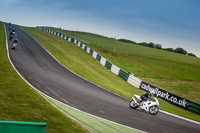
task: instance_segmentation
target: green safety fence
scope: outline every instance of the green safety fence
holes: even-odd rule
[[[71,38],[71,42],[75,43],[74,42],[74,38]]]
[[[22,122],[6,121],[0,121],[0,133],[45,133],[46,131],[46,125],[47,125],[46,123],[42,123],[28,122]]]
[[[76,45],[78,45],[79,41],[76,41]]]
[[[106,62],[105,67],[110,70],[111,70],[112,64],[106,60]]]
[[[90,49],[90,53],[88,53],[92,56],[93,55],[93,51],[94,50]]]
[[[96,58],[100,63],[101,57],[98,53]]]
[[[81,49],[83,44],[81,43],[80,43],[80,44]]]
[[[187,110],[193,113],[200,115],[200,104],[192,101],[189,101],[189,105]]]
[[[125,72],[124,70],[120,69],[118,76],[124,80],[127,81],[129,76],[129,73]]]
[[[87,47],[86,44],[84,50],[87,51]]]
[[[68,40],[68,36],[66,36],[65,40]],[[64,35],[64,37],[65,37],[65,36]]]

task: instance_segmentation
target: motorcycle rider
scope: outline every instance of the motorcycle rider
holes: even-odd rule
[[[10,38],[11,41],[12,39],[13,38],[15,33],[13,32],[11,32],[9,36]]]
[[[11,30],[13,32],[15,32],[15,29],[12,25]]]
[[[13,45],[12,49],[16,49],[15,48],[18,44],[18,40],[16,39],[15,39],[12,44]]]
[[[154,91],[150,91],[146,93],[140,97],[142,101],[140,101],[140,105],[143,101],[147,101],[147,99],[151,99],[151,95],[152,97],[154,93],[152,92]]]

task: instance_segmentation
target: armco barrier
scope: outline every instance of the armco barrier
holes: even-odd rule
[[[96,60],[97,54],[94,50],[93,52],[93,56],[92,54],[93,58],[95,58]]]
[[[111,70],[112,64],[108,61],[106,59],[106,62],[105,67],[109,70]]]
[[[112,65],[111,72],[112,72],[116,75],[118,75],[119,71],[120,73],[120,68],[114,65]]]
[[[155,92],[157,97],[170,103],[174,105],[182,108],[196,114],[200,115],[200,104],[186,99],[178,96],[166,91],[152,85],[144,82],[133,75],[131,75],[123,70],[114,65],[108,61],[96,52],[88,47],[84,44],[75,39],[61,34],[50,30],[45,29],[45,27],[38,27],[38,29],[45,31],[51,34],[56,35],[66,40],[74,43],[85,51],[98,61],[101,64],[116,75],[118,76],[130,84],[144,91],[153,91]]]
[[[93,51],[94,50],[90,49],[90,53],[88,53],[92,56],[93,55]]]
[[[85,46],[84,50],[87,52],[87,46]]]
[[[4,121],[0,121],[0,133],[45,133],[46,131],[46,125],[48,124],[44,123],[40,123],[24,122],[20,122]]]
[[[100,63],[101,57],[98,53],[96,58]]]
[[[129,74],[121,69],[120,70],[118,74],[119,77],[126,81],[128,80]]]
[[[136,87],[137,88],[139,88],[141,84],[142,80],[141,80],[136,77],[132,75],[130,75],[127,82]]]
[[[90,48],[87,47],[86,53],[87,52],[89,55],[90,53]]]
[[[188,111],[189,111],[196,114],[200,115],[200,104],[192,101],[189,101]]]
[[[105,66],[106,60],[104,57],[101,57],[101,59],[100,63],[104,66]]]

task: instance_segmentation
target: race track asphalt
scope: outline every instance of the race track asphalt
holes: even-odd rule
[[[100,117],[114,122],[144,131],[152,133],[189,133],[200,133],[200,125],[165,114],[160,112],[154,116],[140,110],[134,110],[129,107],[129,100],[112,93],[102,88],[95,85],[76,75],[58,63],[41,45],[20,28],[18,26],[14,26],[16,31],[16,34],[14,39],[17,38],[19,43],[15,50],[11,49],[11,44],[13,40],[8,42],[8,46],[9,50],[10,58],[13,63],[15,67],[26,80],[36,88],[47,95],[66,104],[86,112]],[[8,28],[8,24],[6,24],[7,37],[10,32]]]

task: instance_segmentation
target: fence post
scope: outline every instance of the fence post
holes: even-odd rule
[[[187,66],[185,69],[185,73],[187,73]]]
[[[169,67],[171,70],[171,66],[172,66],[170,61],[170,66]]]

